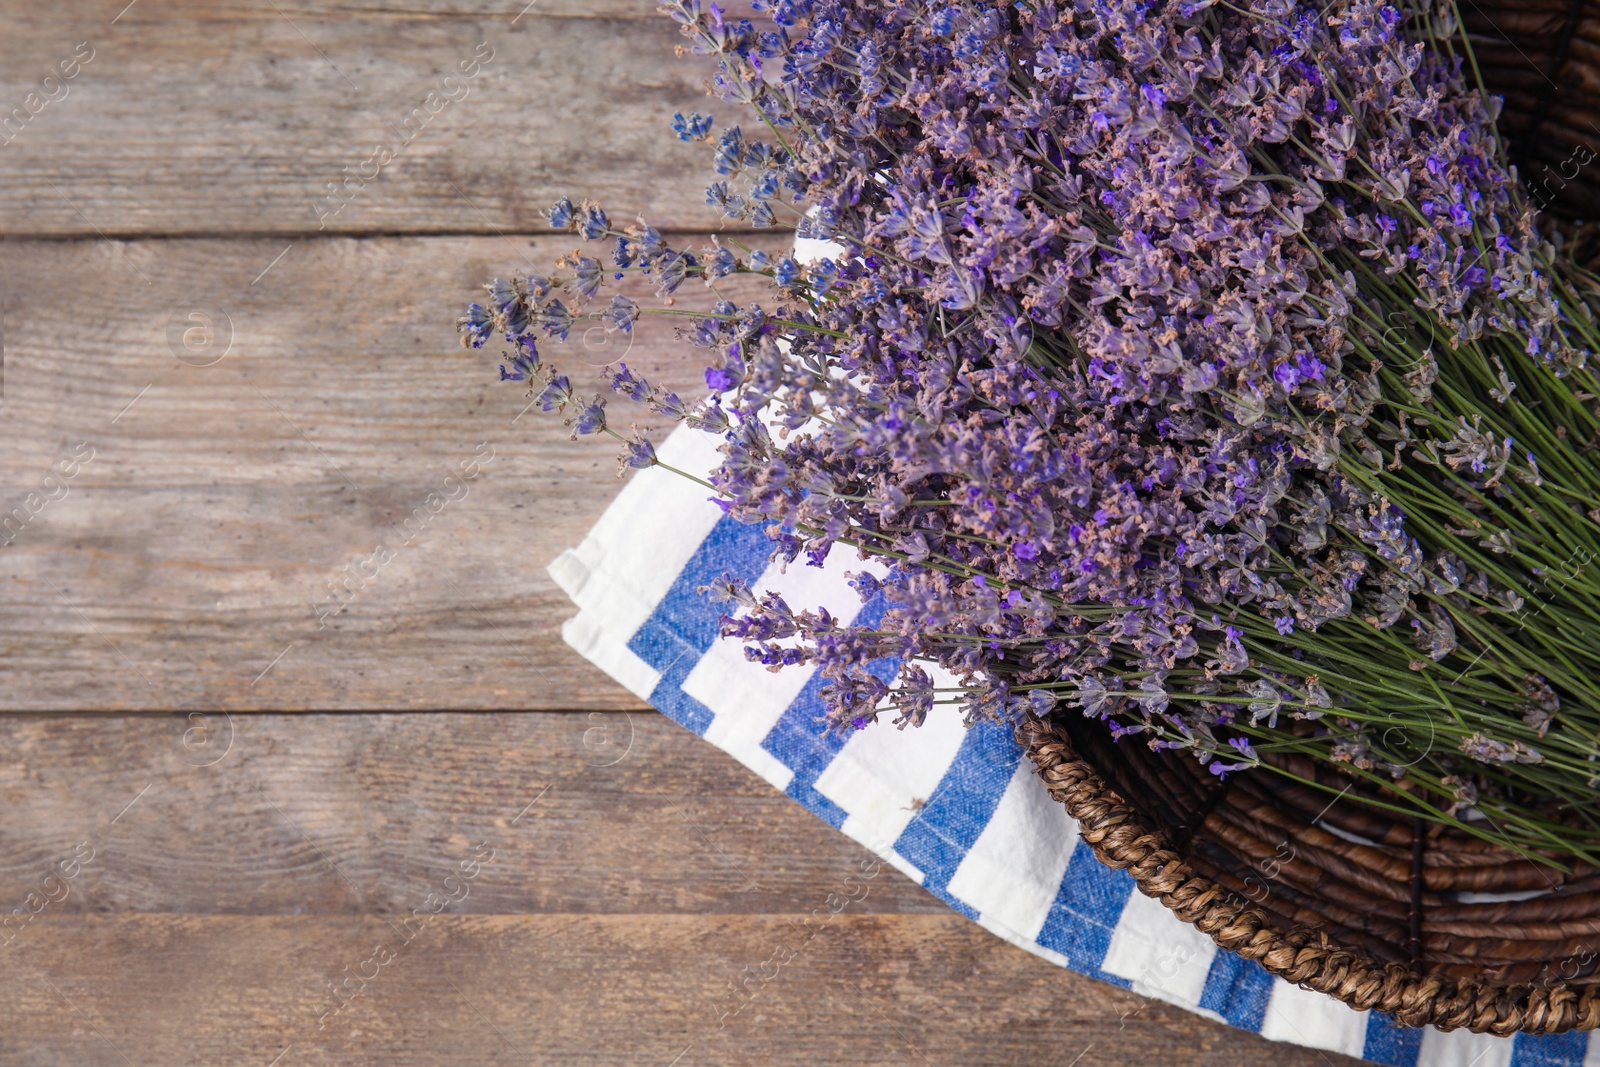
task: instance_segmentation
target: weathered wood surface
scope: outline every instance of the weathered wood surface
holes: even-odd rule
[[[0,242],[5,338],[4,400],[0,402],[0,519],[21,507],[26,524],[1,531],[0,706],[9,709],[163,709],[200,697],[226,708],[606,708],[643,706],[569,652],[558,627],[575,609],[544,573],[556,553],[579,542],[616,490],[614,448],[593,438],[573,442],[558,417],[527,408],[526,389],[497,380],[498,348],[460,349],[452,321],[485,278],[553,260],[576,239],[489,238]],[[623,355],[647,375],[686,390],[703,387],[696,349],[671,342],[671,319],[646,316],[631,343],[599,333],[543,348],[581,383],[599,383],[599,366]],[[322,625],[317,608],[349,566],[368,577],[346,612]],[[94,451],[72,478],[46,484],[57,462],[71,462],[82,442]],[[485,455],[476,479],[445,480]],[[381,567],[366,562],[381,543],[396,555]],[[452,496],[434,515],[429,494]],[[642,408],[624,415],[658,426]],[[190,314],[208,315],[209,335]]]
[[[49,4],[8,3],[0,59],[0,234],[90,236],[346,233],[505,233],[544,229],[541,210],[560,194],[597,196],[623,218],[643,210],[657,225],[697,228],[712,224],[703,202],[710,148],[678,143],[666,125],[674,111],[696,109],[728,118],[736,112],[705,95],[703,61],[675,58],[677,27],[648,0],[508,0],[504,2],[370,4],[137,1],[117,16],[126,0],[66,0]],[[329,182],[342,182],[354,173],[338,213],[319,213]],[[374,155],[379,145],[390,148],[390,162]]]
[[[634,1064],[1078,1064],[1325,1065],[1354,1061],[1263,1041],[1046,964],[977,928],[697,739],[653,714],[124,717],[12,717],[0,720],[0,901],[56,896],[0,948],[0,995],[8,1006],[0,1062],[36,1064],[311,1064],[562,1063]],[[51,882],[52,865],[75,854],[87,858]],[[834,914],[829,896],[854,898]]]

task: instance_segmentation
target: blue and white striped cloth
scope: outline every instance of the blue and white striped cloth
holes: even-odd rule
[[[1061,806],[1050,799],[1009,729],[990,725],[964,729],[955,713],[931,716],[922,728],[897,730],[886,719],[845,739],[820,734],[820,677],[800,666],[773,673],[744,659],[741,642],[718,639],[719,606],[696,590],[728,571],[760,590],[779,591],[795,609],[826,606],[838,619],[869,621],[884,610],[880,599],[863,606],[842,575],[863,566],[850,551],[837,550],[824,567],[768,565],[769,543],[761,528],[729,520],[698,485],[657,468],[636,473],[581,545],[560,555],[549,572],[581,609],[562,631],[571,646],[661,712],[726,752],[836,828],[869,848],[957,911],[1009,941],[1061,966],[1271,1038],[1407,1067],[1576,1067],[1600,1064],[1600,1041],[1591,1053],[1586,1034],[1508,1039],[1398,1027],[1382,1013],[1362,1012],[1269,975],[1258,965],[1226,952],[1134,888],[1131,876],[1100,865]],[[718,460],[709,435],[680,428],[658,450],[664,463],[704,473]]]

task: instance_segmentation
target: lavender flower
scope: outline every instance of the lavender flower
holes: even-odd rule
[[[680,113],[675,113],[670,125],[681,141],[701,141],[707,138],[713,122],[712,117],[695,112],[686,118]]]
[[[793,215],[796,236],[837,242],[826,260],[677,247],[643,222],[618,232],[598,204],[557,202],[551,225],[614,243],[613,268],[652,274],[663,299],[742,272],[770,278],[771,301],[741,309],[719,300],[679,321],[682,340],[703,350],[709,401],[695,406],[619,367],[605,378],[622,396],[720,437],[722,462],[708,479],[728,515],[769,529],[776,561],[813,564],[846,547],[888,568],[852,579],[863,600],[883,599],[882,618],[860,627],[729,587],[743,606],[723,627],[767,667],[816,666],[833,728],[862,728],[891,706],[905,726],[954,703],[970,721],[1047,713],[1062,696],[1119,736],[1193,754],[1220,776],[1263,763],[1250,738],[1319,754],[1354,773],[1393,776],[1416,766],[1418,806],[1443,818],[1470,794],[1517,823],[1516,796],[1593,801],[1586,765],[1600,721],[1600,647],[1573,620],[1600,617],[1600,581],[1543,582],[1573,545],[1600,555],[1600,522],[1573,505],[1600,497],[1600,439],[1593,279],[1558,265],[1496,143],[1490,110],[1450,54],[1448,9],[1368,0],[1253,0],[1249,8],[1162,0],[1065,0],[1036,4],[773,0],[754,24],[691,0],[666,2],[692,53],[711,60],[713,92],[750,109],[770,141],[728,126],[712,143],[709,118],[674,116],[678,137],[709,142],[709,203],[722,217],[767,227]],[[622,331],[655,310],[614,294],[599,260],[573,253],[559,275],[498,285],[459,322],[466,346],[539,328],[555,342],[584,320]],[[577,402],[546,356],[513,357],[506,378],[542,381],[542,408]],[[650,466],[654,451],[641,436],[624,442],[624,466]],[[924,663],[958,678],[957,694],[937,702]],[[612,432],[594,403],[573,416],[578,432]]]
[[[1504,742],[1487,737],[1480,733],[1474,733],[1460,741],[1460,750],[1474,760],[1492,765],[1506,763],[1532,764],[1543,762],[1543,757],[1537,750],[1519,741]]]
[[[641,469],[656,465],[658,461],[654,447],[649,440],[636,433],[634,437],[628,441],[626,449],[620,460],[619,474],[628,469]]]

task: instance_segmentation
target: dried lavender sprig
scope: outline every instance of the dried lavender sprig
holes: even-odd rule
[[[974,298],[969,290],[965,297],[957,291],[946,290],[955,305],[950,309],[941,306],[936,312],[936,328],[930,331],[932,337],[945,342],[956,341],[964,343],[986,337],[1000,346],[1001,351],[1009,350],[1016,352],[1025,348],[1031,352],[1042,349],[1057,351],[1065,361],[1061,365],[1063,371],[1072,366],[1082,366],[1091,361],[1090,350],[1086,350],[1085,342],[1067,333],[1055,338],[1049,333],[1041,333],[1035,329],[1026,339],[1026,345],[1014,334],[1006,334],[1006,323],[998,323],[998,331],[993,322],[986,322],[986,316],[1005,318],[1009,313],[1003,300],[996,304],[988,299],[986,293],[980,293]],[[1251,582],[1245,586],[1245,605],[1259,597],[1274,598],[1282,598],[1283,594],[1299,586],[1294,583],[1294,570],[1286,566],[1281,553],[1269,552],[1266,544],[1261,544],[1261,553],[1246,552],[1246,555],[1256,555],[1250,562],[1250,569],[1230,569],[1229,573],[1248,578]],[[897,294],[914,294],[919,299],[926,299],[930,294],[931,272],[919,272],[913,267],[907,267],[910,261],[906,256],[916,257],[923,253],[913,250],[907,244],[907,253],[896,256],[897,262],[891,265],[897,270],[877,270],[878,278],[871,278],[879,285],[890,285],[890,296]],[[1334,520],[1331,530],[1339,536],[1334,537],[1334,544],[1347,545],[1340,550],[1347,553],[1354,549],[1366,569],[1374,576],[1383,577],[1387,580],[1386,562],[1379,552],[1374,552],[1373,545],[1363,544],[1361,531],[1365,530],[1364,519],[1352,526],[1343,518],[1330,515],[1330,520]],[[1225,423],[1236,412],[1253,419],[1262,418],[1252,408],[1259,408],[1261,401],[1255,391],[1259,389],[1258,382],[1246,378],[1231,387],[1214,387],[1214,397],[1218,397],[1224,411],[1218,411]],[[972,581],[989,574],[1005,581],[1015,581],[1009,574],[1016,566],[1012,561],[995,559],[994,554],[972,553],[967,549],[957,554],[972,562],[965,579]],[[852,427],[850,435],[859,431],[853,428],[870,429],[878,419],[888,416],[893,419],[893,402],[885,403],[875,395],[867,406],[867,416],[863,419],[848,419],[848,421],[835,421],[831,431],[836,434],[847,424]],[[1001,689],[996,688],[988,683],[984,683],[975,690],[974,702],[967,707],[979,713],[987,713],[985,709],[1001,709],[1007,703]],[[1084,209],[1081,218],[1089,222],[1099,237],[1117,237],[1118,227],[1111,215],[1091,204]],[[762,462],[778,462],[780,450],[774,451],[771,446],[757,440],[741,443],[747,458],[747,464],[762,464]],[[824,525],[808,526],[808,530],[830,530],[836,519],[843,524],[836,527],[839,534],[849,530],[859,522],[875,523],[883,521],[868,515],[847,515],[842,512],[834,512],[834,517],[829,517]],[[1061,306],[1070,307],[1086,323],[1092,323],[1098,313],[1086,305],[1087,294],[1081,299],[1069,293],[1062,293]],[[1290,218],[1290,211],[1277,203],[1269,203],[1270,213],[1292,230],[1298,230],[1295,237],[1301,237],[1308,231],[1299,226],[1297,218]],[[944,235],[938,235],[941,231],[937,225],[925,239],[933,241],[932,249],[941,250],[941,254],[947,258],[953,253],[949,243],[954,239],[948,230],[944,230]],[[1046,555],[1040,555],[1040,550],[1030,534],[1023,533],[1024,538],[1014,542],[1020,551],[1026,549],[1027,557],[1019,557],[1025,564],[1037,558],[1051,559]],[[1364,157],[1357,161],[1357,165],[1385,182],[1389,182],[1389,186],[1378,186],[1379,196],[1386,187],[1398,187],[1398,179],[1390,180],[1388,171],[1382,171],[1381,166],[1366,166],[1366,161]],[[1328,373],[1330,367],[1334,374],[1339,372],[1338,353],[1329,349],[1324,356],[1327,365],[1315,365],[1315,363],[1302,363],[1302,366],[1309,366],[1318,374]],[[996,657],[983,666],[992,676],[996,673],[1014,673],[1014,667],[998,652]],[[838,309],[832,309],[832,313],[827,310],[819,310],[818,322],[832,323],[835,333],[847,333],[839,325],[845,321],[837,315]],[[960,530],[953,530],[947,533],[939,533],[945,527],[936,523],[925,528],[941,540],[953,533],[959,543],[964,538],[970,543],[974,538]],[[845,496],[869,496],[869,494],[853,493],[827,494],[816,494],[820,501],[827,502],[827,507],[843,506]],[[791,501],[773,514],[777,517],[793,518],[801,514],[806,505]],[[921,565],[920,561],[929,557],[925,547],[921,547],[915,552],[905,552],[901,554],[905,561],[914,569]],[[1089,246],[1104,253],[1105,248],[1116,248],[1119,252],[1126,249],[1125,243],[1114,240],[1107,241],[1096,238]],[[827,163],[816,151],[818,144],[800,144],[796,143],[794,148],[805,154],[810,154],[810,160],[820,163]],[[1090,394],[1083,394],[1083,403],[1076,409],[1086,414],[1093,413],[1096,403],[1101,403],[1091,389]],[[918,509],[902,509],[901,514],[909,518],[905,521],[914,523],[933,522],[933,518],[926,515],[918,515]],[[793,83],[788,87],[798,105],[810,90],[802,83]],[[1414,224],[1420,218],[1426,218],[1427,213],[1408,203],[1403,214]],[[1395,614],[1394,623],[1415,615],[1411,621],[1422,622],[1422,617],[1402,605]],[[850,11],[850,5],[803,5],[807,10]],[[949,17],[955,19],[949,25],[960,30],[960,23],[971,15],[971,10],[957,10]],[[740,90],[749,93],[752,82],[742,74],[735,74],[731,82],[737,89],[739,85],[745,86]],[[1378,633],[1381,649],[1392,649],[1395,645],[1394,635],[1390,633]],[[1030,272],[1026,276],[1033,282],[1042,285],[1054,285],[1049,276]],[[874,237],[870,237],[877,223],[874,219],[866,218],[866,226],[862,227],[861,234],[869,240],[878,240]],[[823,349],[822,353],[830,360],[847,356],[852,360],[859,357],[836,350]],[[1208,22],[1208,34],[1213,34],[1212,42],[1221,42],[1223,35],[1216,35],[1216,30],[1227,29],[1216,22]],[[1134,430],[1134,437],[1138,438],[1142,448],[1147,445],[1147,424]],[[1369,405],[1364,414],[1358,414],[1355,429],[1365,432],[1365,425],[1371,410]],[[754,413],[766,402],[765,398],[758,397],[750,401],[746,409],[747,413]],[[1315,585],[1306,589],[1306,594],[1324,598],[1328,594],[1322,585]],[[1307,622],[1303,615],[1298,621],[1308,625],[1311,633],[1330,633],[1331,641],[1331,630],[1318,630],[1318,623],[1314,620]],[[1316,427],[1301,420],[1298,425],[1300,434],[1313,434],[1320,431]],[[813,551],[834,542],[834,537],[823,536],[813,540],[814,547]],[[969,517],[962,509],[944,509],[940,508],[942,514],[954,515],[959,521]],[[961,592],[954,586],[940,594],[946,597],[968,597],[971,592]],[[1281,616],[1278,625],[1278,637],[1283,638],[1282,625],[1288,624],[1293,625],[1296,619],[1292,616]],[[1379,602],[1384,598],[1391,598],[1400,587],[1390,588],[1386,586],[1372,592],[1382,593]],[[1179,628],[1178,632],[1184,632],[1188,624],[1180,619],[1187,619],[1186,614],[1179,613],[1173,616]],[[917,531],[918,545],[923,538],[922,528],[911,526],[902,526],[901,531]],[[1071,176],[1070,171],[1051,165],[1056,178]],[[787,106],[787,98],[784,98],[784,106],[773,106],[773,114],[796,109]],[[995,413],[1004,414],[1011,409],[1004,405],[988,405]],[[859,394],[855,397],[847,398],[840,395],[839,399],[847,403],[854,403],[868,394]],[[986,533],[977,540],[994,544],[998,540]],[[1203,414],[1212,414],[1207,405],[1195,405],[1194,409]],[[956,665],[965,664],[969,667],[978,667],[980,661],[961,661],[957,658]],[[1346,107],[1350,107],[1350,99],[1340,94],[1334,94]],[[890,531],[874,531],[873,536],[894,537]],[[1339,313],[1330,302],[1322,310],[1323,315],[1328,314],[1328,310],[1334,310],[1334,315]],[[1251,146],[1250,151],[1254,158],[1262,158],[1257,146]],[[943,28],[941,24],[935,32],[939,35],[946,35],[953,30]],[[1359,18],[1367,18],[1372,26],[1378,26],[1378,22],[1367,13]],[[1220,528],[1226,528],[1235,521],[1225,517]],[[1316,534],[1322,544],[1328,544],[1327,534]],[[1213,304],[1213,309],[1220,313],[1227,309],[1221,304]],[[823,186],[819,186],[822,197],[827,198],[826,179]],[[980,521],[974,528],[974,533],[987,529]],[[1142,610],[1127,613],[1131,623]],[[1120,212],[1120,203],[1115,202],[1115,195],[1108,189],[1105,195],[1113,195],[1115,208]],[[1330,565],[1334,555],[1329,555],[1319,565]],[[1379,29],[1375,40],[1381,41],[1386,30]],[[802,476],[808,478],[821,476],[821,470]],[[1271,437],[1255,437],[1256,442],[1270,442]],[[786,462],[797,458],[791,449],[786,457]],[[969,677],[975,681],[981,678],[981,673],[970,673]],[[835,70],[846,68],[849,64],[832,64]],[[1022,664],[1022,676],[1030,672],[1026,664]],[[929,153],[931,159],[938,157],[938,148]],[[1319,165],[1331,165],[1328,161],[1332,157],[1325,157]],[[981,52],[984,45],[980,39],[975,49]],[[1297,190],[1307,190],[1310,186],[1290,186]],[[962,198],[969,205],[974,202],[973,197]],[[1095,295],[1092,302],[1097,305],[1102,299]],[[785,44],[778,51],[799,51],[789,49]],[[1086,566],[1091,562],[1089,557],[1081,557]],[[1047,326],[1051,324],[1047,318],[1039,321]],[[1206,145],[1206,151],[1215,153],[1213,147]],[[727,485],[739,486],[738,480],[734,480]],[[886,51],[895,42],[885,42]],[[884,477],[889,472],[884,472],[871,477]],[[1006,617],[1002,610],[999,621],[1005,621]],[[915,167],[909,177],[916,180]],[[960,566],[957,566],[955,577],[960,577]],[[1482,235],[1479,236],[1478,248],[1482,248]],[[947,16],[933,16],[935,22]],[[947,315],[947,310],[955,310],[955,315]],[[1393,537],[1393,533],[1383,533],[1383,537]],[[1200,749],[1205,756],[1205,744],[1201,744]],[[939,436],[935,433],[930,435],[930,441]],[[1098,338],[1090,338],[1091,342],[1098,344]],[[1338,394],[1329,394],[1334,396],[1334,402],[1338,402]],[[948,552],[957,552],[953,544]],[[1110,13],[1114,19],[1117,14],[1113,9]],[[957,560],[958,565],[966,566],[962,560]],[[1082,388],[1083,382],[1079,381],[1076,386]],[[1071,203],[1069,197],[1061,203]],[[1238,518],[1238,522],[1246,522],[1245,518]],[[1233,595],[1225,590],[1221,595]],[[1301,609],[1306,605],[1306,601],[1301,601]],[[781,496],[772,499],[791,499]],[[1274,606],[1275,612],[1284,609]],[[1218,715],[1226,715],[1230,712],[1223,711]],[[787,122],[780,115],[779,122]],[[1066,410],[1073,410],[1070,402]],[[1321,446],[1321,442],[1314,442],[1314,446]],[[821,439],[826,441],[827,435],[823,434]],[[1365,11],[1373,10],[1369,4]],[[1404,578],[1406,573],[1401,573],[1397,575]],[[1049,566],[1047,561],[1039,566]],[[1014,625],[1014,622],[1006,622],[1006,625]],[[1270,639],[1266,651],[1270,651]],[[877,485],[892,485],[881,482]],[[1333,487],[1338,497],[1338,488]],[[1378,542],[1380,547],[1387,542]],[[867,509],[856,509],[857,513]],[[980,14],[985,8],[978,8]],[[1140,625],[1147,624],[1141,619]],[[1210,73],[1204,77],[1214,77]],[[893,330],[898,330],[898,326],[893,326]],[[1323,524],[1327,520],[1317,520]],[[938,571],[946,575],[948,571]],[[1094,360],[1101,358],[1097,354]],[[1273,426],[1268,422],[1264,426]],[[902,477],[898,473],[893,477]],[[1190,544],[1186,540],[1181,544]],[[953,607],[958,601],[952,601]],[[802,42],[802,49],[807,43]],[[1248,656],[1243,662],[1248,663]],[[746,403],[745,399],[738,403]],[[925,431],[929,427],[921,427]],[[1155,50],[1156,55],[1161,50]],[[1232,467],[1232,461],[1227,461]],[[855,62],[859,62],[858,55]],[[752,498],[753,505],[756,498]],[[1250,536],[1246,530],[1246,537]]]

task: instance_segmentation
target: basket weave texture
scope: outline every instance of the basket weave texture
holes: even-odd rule
[[[1296,785],[1266,770],[1215,779],[1193,760],[1152,753],[1135,741],[1115,745],[1102,724],[1068,715],[1024,723],[1018,733],[1051,795],[1081,824],[1083,838],[1106,866],[1130,871],[1138,886],[1226,949],[1260,963],[1271,973],[1361,1008],[1387,1012],[1402,1024],[1505,1034],[1600,1029],[1600,871],[1584,867],[1563,874],[1447,828],[1387,816],[1348,797],[1329,804],[1339,788],[1335,773],[1304,760],[1291,769],[1335,786],[1332,793]],[[1525,900],[1484,901],[1481,895],[1541,893]]]
[[[1486,86],[1505,100],[1498,125],[1509,152],[1536,201],[1557,217],[1595,222],[1600,214],[1600,0],[1462,0],[1459,6],[1464,27]]]

